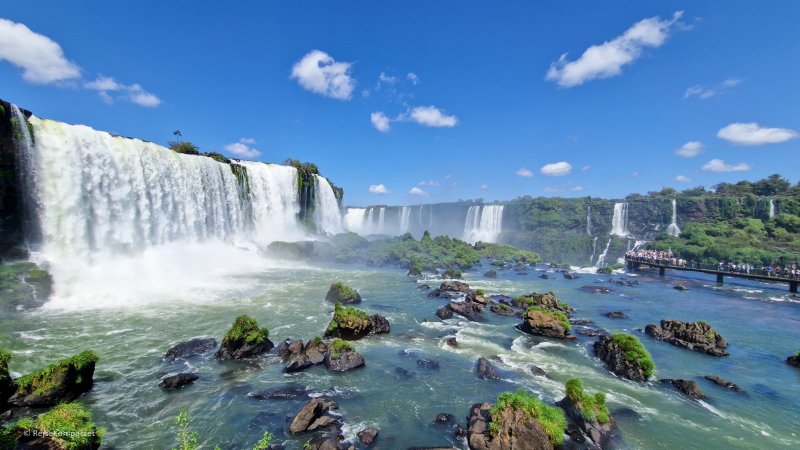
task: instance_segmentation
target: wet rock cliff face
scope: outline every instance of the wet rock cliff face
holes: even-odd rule
[[[23,243],[23,231],[22,196],[18,162],[18,155],[15,135],[15,120],[11,120],[13,116],[11,104],[0,99],[0,259],[6,259],[14,249]],[[26,117],[30,117],[30,112],[22,111]],[[17,126],[26,126],[26,124],[18,124]]]

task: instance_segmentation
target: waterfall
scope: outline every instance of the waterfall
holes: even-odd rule
[[[597,248],[597,243],[598,237],[594,237],[592,241],[592,255],[591,253],[589,265],[591,266],[593,263]]]
[[[681,231],[677,224],[677,218],[676,199],[672,199],[672,213],[671,222],[666,231],[669,234],[676,237],[681,233]]]
[[[409,231],[410,225],[410,220],[411,208],[408,206],[404,206],[401,208],[400,221],[400,227],[399,234],[403,234]]]
[[[610,244],[611,244],[613,238],[609,238],[606,245],[604,250],[598,257],[597,264],[596,262],[595,267],[601,268],[605,266],[607,264],[606,263],[605,259],[610,248]]]
[[[359,234],[365,234],[366,220],[366,216],[367,208],[354,208],[347,208],[344,220],[345,227],[347,231]]]
[[[424,205],[420,205],[419,208],[418,224],[421,230],[424,226],[423,225],[423,215]]]
[[[379,212],[378,222],[377,233],[380,234],[385,234],[385,219],[386,207],[380,207]]]
[[[36,186],[38,175],[36,168],[37,158],[34,149],[33,139],[26,117],[16,105],[11,104],[11,110],[18,128],[15,132],[15,144],[19,150],[19,161],[18,174],[21,186],[22,216],[22,221],[25,243],[29,248],[40,242],[38,213],[40,209]]]
[[[587,235],[591,236],[592,232],[591,219],[591,206],[587,206],[587,214],[586,218],[587,220],[586,231]]]
[[[327,179],[315,174],[316,181],[315,186],[316,191],[315,196],[315,200],[314,219],[317,226],[317,230],[328,235],[334,235],[342,232],[342,216],[338,201],[330,184]]]
[[[626,237],[629,235],[628,226],[628,202],[619,202],[614,204],[614,207],[612,219],[612,227],[611,234],[622,237]]]
[[[482,206],[472,206],[468,209],[464,227],[463,239],[468,242],[473,243],[480,241],[492,243],[496,241],[499,235],[502,231],[502,218],[504,205],[484,205]]]
[[[769,209],[768,216],[771,220],[775,215],[775,208],[774,201],[775,200],[771,199],[769,201]]]

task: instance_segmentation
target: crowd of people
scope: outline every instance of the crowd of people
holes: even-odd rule
[[[696,268],[715,269],[722,272],[762,275],[770,277],[783,278],[795,280],[800,280],[800,269],[795,263],[789,266],[773,265],[765,265],[757,266],[747,263],[720,262],[714,267],[703,265],[696,261],[689,261],[678,257],[670,250],[660,250],[636,249],[626,252],[626,259],[639,262],[691,268]]]

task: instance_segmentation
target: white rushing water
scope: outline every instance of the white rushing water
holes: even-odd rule
[[[316,184],[314,218],[318,231],[325,234],[330,235],[341,233],[343,230],[342,216],[339,204],[331,185],[327,179],[318,175],[315,175]]]
[[[409,231],[410,223],[411,207],[407,206],[401,207],[400,222],[400,228],[399,233],[401,234],[405,233]]]
[[[606,265],[606,261],[605,260],[609,250],[613,238],[609,238],[606,245],[604,250],[598,257],[597,264],[596,262],[595,267],[601,268],[605,266]]]
[[[348,207],[344,219],[345,228],[349,231],[359,234],[364,234],[367,210],[367,208]]]
[[[769,209],[768,216],[771,220],[775,215],[775,208],[774,201],[775,200],[771,199],[769,201]]]
[[[587,214],[586,218],[587,220],[586,231],[587,235],[591,236],[592,232],[591,215],[591,206],[587,206]]]
[[[380,207],[379,211],[378,220],[377,233],[380,234],[385,234],[385,221],[386,207]]]
[[[673,236],[678,236],[681,232],[681,231],[677,224],[677,216],[676,201],[674,198],[672,201],[672,211],[671,222],[667,228],[667,233]]]
[[[619,202],[614,205],[612,220],[612,227],[611,234],[622,237],[626,237],[629,235],[628,226],[628,202]]]
[[[494,243],[502,231],[502,218],[504,205],[483,205],[481,206],[471,206],[468,210],[465,221],[463,239],[468,242],[473,243],[480,241]]]
[[[259,244],[263,244],[278,240],[296,240],[304,238],[305,234],[300,228],[297,219],[297,215],[300,211],[297,172],[293,167],[287,166],[239,160],[238,164],[246,168],[250,187],[249,200],[252,210],[253,239]],[[207,158],[193,158],[202,160]]]
[[[598,237],[594,237],[592,240],[592,252],[590,257],[589,266],[593,265],[595,256],[597,251],[597,243]]]

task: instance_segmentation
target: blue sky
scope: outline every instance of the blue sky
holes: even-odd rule
[[[176,128],[203,150],[250,155],[252,159],[276,162],[289,157],[316,162],[325,176],[346,189],[346,204],[414,204],[477,198],[505,200],[523,195],[616,197],[673,186],[679,189],[780,174],[797,183],[800,164],[800,57],[800,3],[792,1],[577,2],[401,1],[237,2],[236,8],[222,2],[190,1],[51,2],[28,0],[3,3],[0,24],[0,96],[42,116],[166,144]]]

